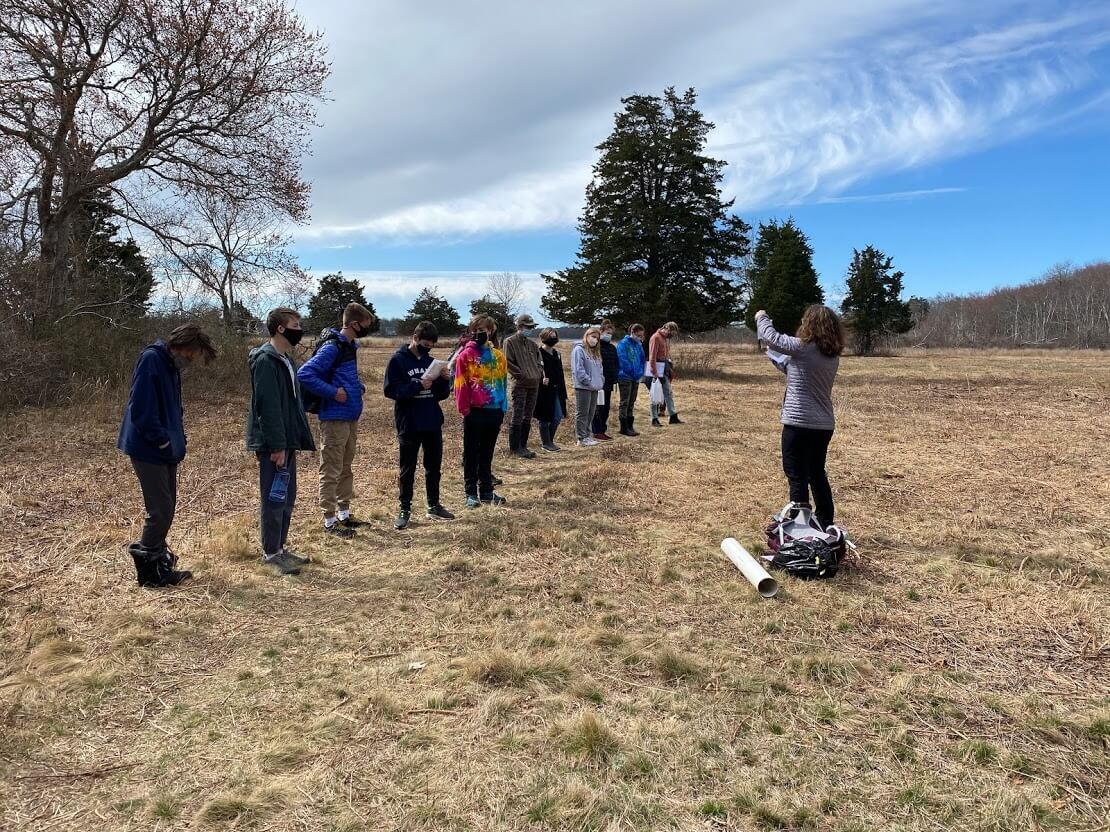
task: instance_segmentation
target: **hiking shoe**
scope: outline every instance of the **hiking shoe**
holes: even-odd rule
[[[481,503],[495,506],[506,505],[508,500],[495,492],[491,492],[492,493],[479,499]]]
[[[408,509],[401,509],[394,523],[395,530],[403,530],[408,526],[411,518],[411,511]]]
[[[468,495],[466,498],[466,509],[475,509],[481,507],[481,501],[477,497]]]
[[[358,520],[352,516],[349,516],[345,519],[338,519],[337,523],[348,529],[356,529],[368,525],[365,521]]]
[[[301,570],[300,566],[292,561],[284,551],[273,555],[263,555],[261,559],[262,564],[271,568],[281,575],[299,575]]]
[[[344,539],[349,539],[354,538],[356,534],[353,528],[349,528],[341,524],[342,523],[338,521],[330,526],[325,524],[324,529],[325,533]]]
[[[557,452],[561,451],[561,448],[552,442],[548,442],[541,445],[542,449],[547,452]]]
[[[686,424],[681,420],[680,420],[677,413],[670,415],[669,422],[671,424]]]
[[[290,550],[283,549],[283,553],[287,559],[297,566],[303,566],[311,563],[311,558],[301,556],[289,551]]]
[[[651,422],[652,427],[660,428],[664,427],[658,418],[653,418]]]
[[[427,510],[427,519],[448,521],[455,519],[455,515],[447,510],[441,505],[438,504],[433,506],[429,506]]]

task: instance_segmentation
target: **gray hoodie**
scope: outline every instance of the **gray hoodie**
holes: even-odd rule
[[[831,392],[839,364],[839,356],[827,356],[820,351],[816,344],[804,342],[795,337],[779,333],[774,328],[768,315],[761,315],[756,320],[758,337],[774,350],[790,357],[784,369],[787,377],[787,385],[781,412],[781,424],[820,430],[834,430],[835,424]]]
[[[600,391],[604,384],[603,366],[600,357],[596,358],[589,353],[583,344],[579,341],[572,350],[572,384],[575,389]]]

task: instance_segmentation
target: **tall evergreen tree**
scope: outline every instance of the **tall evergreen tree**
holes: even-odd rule
[[[857,355],[870,355],[885,337],[906,332],[913,327],[914,320],[910,304],[901,300],[904,272],[894,270],[892,258],[870,245],[863,250],[855,250],[846,278],[847,294],[842,304],[845,321],[854,338]]]
[[[327,327],[339,326],[344,308],[351,302],[359,303],[374,315],[374,322],[370,332],[377,332],[380,326],[380,321],[372,304],[365,298],[361,284],[357,280],[344,278],[341,272],[322,277],[316,291],[309,301],[309,312],[304,327],[311,332],[318,332]]]
[[[487,295],[485,295],[470,302],[469,309],[471,316],[485,315],[494,319],[497,324],[497,338],[502,340],[515,331],[515,324],[504,302],[494,300]]]
[[[462,327],[458,312],[445,297],[438,295],[437,287],[423,288],[400,323],[398,331],[402,334],[411,334],[419,323],[426,321],[433,323],[441,336],[455,336],[461,331]]]
[[[761,309],[766,310],[779,331],[794,334],[805,309],[810,304],[823,302],[824,294],[812,262],[813,251],[806,236],[791,218],[783,222],[772,221],[760,224],[759,233],[748,274],[751,293],[745,318],[748,328],[755,329],[755,313]]]
[[[153,272],[137,243],[131,238],[117,239],[120,229],[115,221],[111,192],[104,187],[79,203],[79,210],[72,223],[72,260],[73,280],[69,282],[73,295],[66,301],[71,310],[91,312],[112,319],[139,317],[146,313],[155,284]]]
[[[553,319],[584,324],[607,316],[623,327],[637,320],[650,328],[674,319],[685,331],[699,332],[736,322],[742,311],[743,287],[738,278],[742,260],[749,251],[749,226],[730,212],[733,202],[721,199],[720,185],[726,163],[703,154],[711,125],[695,107],[696,96],[692,88],[680,96],[670,87],[661,96],[635,95],[622,100],[625,109],[616,114],[613,133],[597,148],[601,153],[586,191],[586,205],[578,225],[581,238],[575,265],[544,277],[549,283],[542,307]]]

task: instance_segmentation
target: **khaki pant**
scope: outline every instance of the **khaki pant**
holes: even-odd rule
[[[357,444],[358,421],[329,420],[320,422],[320,504],[326,518],[334,517],[337,509],[348,510],[353,496],[354,484],[352,466]]]

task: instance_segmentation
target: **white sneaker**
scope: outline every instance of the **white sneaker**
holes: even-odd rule
[[[591,438],[587,438],[583,440],[579,440],[575,443],[579,446],[586,447],[596,446],[599,443],[595,440]]]

